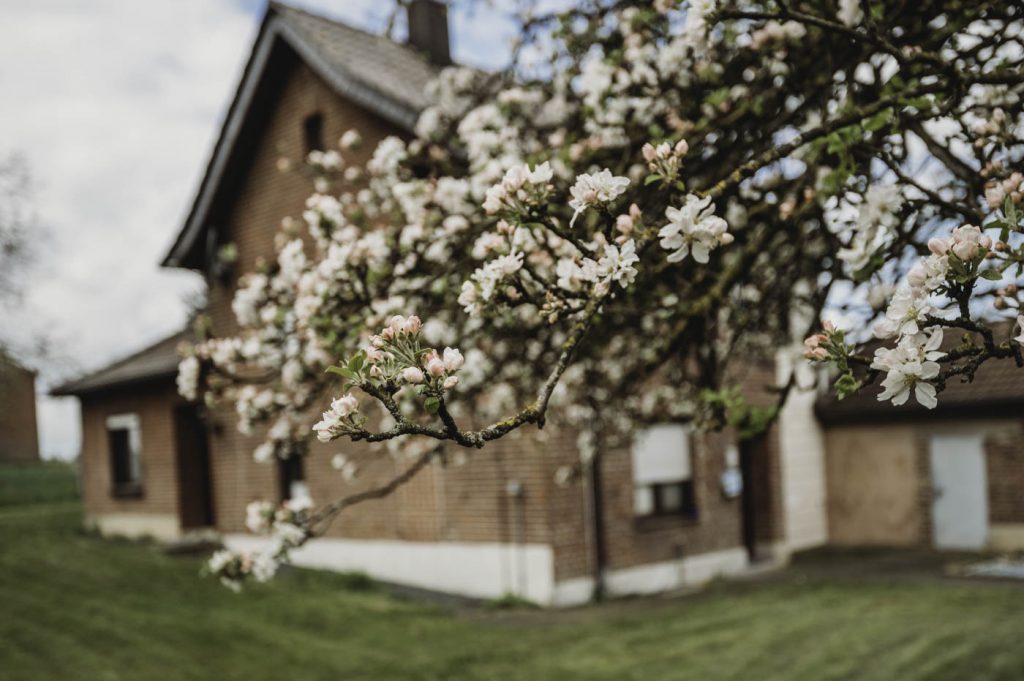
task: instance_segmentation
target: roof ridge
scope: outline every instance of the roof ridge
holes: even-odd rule
[[[314,12],[304,7],[294,5],[278,0],[270,0],[267,6],[271,9],[281,9],[301,14],[310,18],[332,24],[334,26],[362,34],[368,37],[387,42],[398,47],[409,49],[415,53],[415,48],[408,44],[393,40],[385,34],[373,32],[351,24],[341,19]]]

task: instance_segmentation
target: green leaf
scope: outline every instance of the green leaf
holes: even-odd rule
[[[345,367],[331,366],[326,369],[325,373],[331,373],[335,374],[354,380],[357,378],[356,374],[347,368]]]
[[[364,365],[365,361],[365,357],[364,352],[360,351],[349,361],[348,365],[348,369],[354,373],[358,373]]]
[[[652,184],[663,179],[661,174],[651,174],[647,176],[644,182],[644,186]]]
[[[863,126],[865,130],[873,132],[884,128],[890,121],[892,114],[891,109],[884,109],[873,116],[864,122]]]
[[[980,273],[980,277],[990,281],[998,281],[1002,279],[1002,273],[995,269],[986,269]]]

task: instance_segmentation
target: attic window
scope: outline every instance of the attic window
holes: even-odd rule
[[[306,153],[316,150],[324,151],[323,115],[320,113],[315,113],[308,116],[304,119],[303,126],[305,149]]]

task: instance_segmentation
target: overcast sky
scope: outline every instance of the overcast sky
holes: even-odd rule
[[[101,366],[179,329],[185,321],[185,297],[202,289],[201,279],[190,272],[158,268],[186,213],[266,7],[262,0],[177,0],[170,2],[127,0],[0,0],[0,157],[16,151],[27,157],[35,184],[34,204],[42,226],[39,264],[18,310],[0,312],[0,330],[24,344],[34,334],[43,333],[54,342],[60,363],[39,368],[64,377]],[[456,8],[451,19],[455,59],[483,66],[499,65],[513,27],[494,10]],[[39,397],[41,448],[44,456],[74,457],[79,447],[79,414],[76,400]],[[292,3],[337,17],[368,30],[381,30],[389,3],[385,0],[312,0]]]

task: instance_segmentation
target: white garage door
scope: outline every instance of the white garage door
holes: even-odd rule
[[[933,512],[933,535],[935,545],[940,548],[953,549],[982,549],[987,542],[988,523],[987,478],[982,434],[966,435],[938,435],[931,439],[930,456],[934,491]]]

